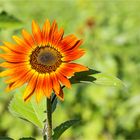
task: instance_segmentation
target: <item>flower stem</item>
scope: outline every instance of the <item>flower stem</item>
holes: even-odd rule
[[[44,130],[45,132],[44,136],[44,140],[52,140],[52,114],[51,107],[52,103],[51,105],[51,99],[46,98],[48,99],[45,101],[47,101],[46,105],[47,115],[46,122]]]

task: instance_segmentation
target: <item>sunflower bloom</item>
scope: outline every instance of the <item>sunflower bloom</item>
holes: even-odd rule
[[[43,26],[43,29],[41,30],[38,24],[34,20],[32,23],[32,35],[23,29],[22,32],[23,39],[13,35],[13,38],[16,43],[14,44],[7,42],[3,42],[4,45],[0,47],[5,53],[0,55],[6,62],[1,63],[0,66],[8,69],[0,73],[0,76],[9,76],[9,78],[5,81],[8,85],[7,90],[10,91],[21,86],[27,82],[27,86],[23,95],[24,101],[29,100],[34,93],[36,96],[36,101],[39,102],[42,97],[45,96],[49,99],[53,90],[59,99],[64,100],[64,95],[60,85],[64,85],[68,88],[72,87],[68,78],[74,75],[75,72],[85,71],[89,69],[88,68],[79,64],[74,63],[70,62],[79,58],[85,54],[84,50],[78,48],[82,44],[82,40],[79,40],[74,34],[63,37],[64,31],[62,28],[58,30],[57,24],[54,20],[51,26],[49,20],[46,20]]]

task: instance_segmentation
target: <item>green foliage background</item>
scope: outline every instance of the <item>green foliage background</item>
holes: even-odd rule
[[[27,28],[31,33],[31,22],[33,18],[38,21],[41,26],[48,17],[52,22],[55,18],[58,23],[59,27],[63,26],[66,35],[73,33],[84,39],[84,43],[82,46],[86,51],[86,55],[76,62],[78,62],[100,71],[114,75],[121,79],[125,83],[126,87],[124,88],[116,88],[105,86],[101,86],[93,84],[77,85],[73,85],[72,89],[70,90],[65,89],[65,101],[60,103],[59,104],[57,109],[53,115],[54,126],[56,126],[65,120],[75,118],[82,119],[81,123],[70,129],[62,135],[61,140],[131,140],[140,139],[140,73],[140,11],[140,0],[0,0],[0,12],[2,12],[0,16],[0,41],[12,41],[11,36],[16,35],[20,36],[22,28]],[[23,136],[34,136],[38,140],[42,139],[40,130],[36,129],[32,124],[16,118],[11,115],[8,111],[8,104],[13,95],[14,94],[5,94],[4,88],[7,87],[2,78],[0,81],[0,136],[8,136],[13,138],[16,140]],[[11,93],[19,92],[16,90]],[[8,15],[4,16],[7,12]]]

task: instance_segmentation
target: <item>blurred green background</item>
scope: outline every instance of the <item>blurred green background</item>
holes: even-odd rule
[[[54,126],[56,126],[66,119],[78,118],[81,119],[81,123],[73,127],[64,133],[60,139],[63,140],[136,140],[140,139],[140,1],[138,0],[0,0],[0,41],[12,41],[12,35],[21,35],[21,28],[27,28],[31,33],[31,22],[33,18],[42,26],[46,18],[49,18],[52,22],[55,18],[60,28],[62,26],[65,30],[65,35],[73,33],[77,35],[80,38],[84,39],[84,43],[82,46],[86,51],[86,55],[76,62],[78,62],[88,66],[89,67],[111,75],[114,75],[119,78],[125,83],[126,87],[122,88],[103,86],[93,84],[77,85],[73,85],[72,89],[70,90],[65,89],[65,101],[59,104],[57,109],[53,115]],[[41,139],[41,132],[29,123],[14,117],[8,112],[8,104],[13,95],[14,94],[5,94],[4,88],[7,87],[2,78],[0,81],[0,136],[8,136],[13,138],[16,140],[23,136],[33,136],[40,140]]]

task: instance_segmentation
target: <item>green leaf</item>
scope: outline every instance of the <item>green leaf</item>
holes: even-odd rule
[[[101,72],[91,69],[90,69],[87,71],[80,72],[74,73],[76,74],[69,79],[72,84],[80,83],[84,83],[82,82],[86,83],[84,82],[90,83],[95,81],[96,79],[93,75]]]
[[[97,79],[94,81],[94,83],[107,86],[108,86],[123,87],[124,85],[124,84],[121,80],[116,77],[112,76],[108,74],[102,73],[98,73],[100,74],[96,74],[93,76]]]
[[[22,26],[22,22],[20,20],[13,16],[8,14],[7,12],[3,11],[0,13],[0,29],[7,28],[16,28],[17,30],[17,28]]]
[[[79,122],[79,120],[71,120],[67,121],[63,123],[58,126],[53,130],[54,132],[53,137],[52,135],[53,140],[58,140],[59,138],[63,133],[65,131],[72,126]]]
[[[102,73],[98,71],[92,69],[88,69],[90,70],[76,73],[75,74],[74,76],[70,78],[70,80],[72,84],[81,83],[94,83],[102,85],[113,86],[117,86],[121,87],[119,86],[124,86],[123,82],[119,79],[115,77],[108,74]]]
[[[32,98],[30,102],[24,102],[22,96],[22,95],[19,91],[19,93],[14,95],[14,97],[10,103],[9,108],[10,112],[17,117],[18,117],[24,120],[31,122],[35,125],[41,129],[44,127],[43,121],[45,120],[45,115],[44,111],[46,106],[46,102],[44,98],[39,104],[37,102],[36,104],[35,98]]]
[[[26,138],[22,137],[24,138],[20,138],[19,140],[35,140],[35,138],[30,137]]]
[[[0,140],[15,140],[13,139],[8,137],[4,137],[0,136]]]

